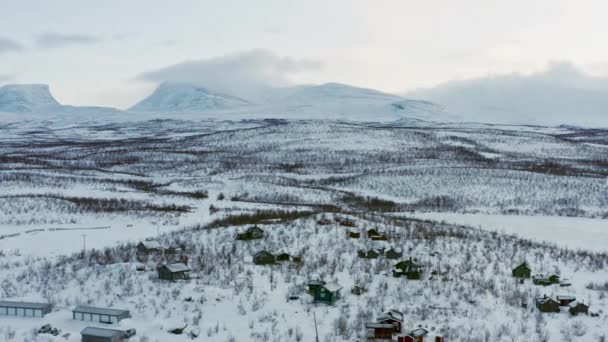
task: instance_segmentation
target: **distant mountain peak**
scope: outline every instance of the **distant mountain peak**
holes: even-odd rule
[[[212,110],[227,109],[239,107],[249,104],[249,102],[243,99],[229,95],[211,91],[204,87],[187,83],[173,82],[163,82],[155,89],[153,93],[133,106],[130,110],[140,112],[202,112]]]
[[[0,111],[21,113],[24,112],[31,112],[37,110],[62,106],[52,95],[48,85],[44,84],[11,84],[0,87]]]

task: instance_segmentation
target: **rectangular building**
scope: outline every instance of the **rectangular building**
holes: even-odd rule
[[[123,319],[131,317],[128,310],[115,309],[107,308],[99,308],[97,307],[83,306],[80,305],[73,309],[73,319],[76,320],[89,321],[103,323],[110,323],[108,324],[116,323]]]
[[[93,327],[87,327],[81,331],[82,342],[121,342],[125,341],[125,336],[123,331],[118,330],[101,328]]]
[[[16,316],[25,317],[42,317],[46,314],[52,312],[52,305],[47,303],[40,303],[20,302],[4,301],[0,301],[0,315]]]

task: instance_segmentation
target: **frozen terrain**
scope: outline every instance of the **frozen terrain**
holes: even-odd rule
[[[605,248],[608,213],[608,131],[600,129],[431,122],[411,118],[382,122],[268,119],[234,120],[202,120],[194,114],[151,120],[148,113],[138,117],[49,118],[45,120],[15,121],[0,123],[0,299],[52,302],[56,310],[43,319],[1,318],[0,341],[77,341],[86,323],[71,320],[69,310],[78,303],[130,309],[134,318],[119,323],[118,329],[137,328],[138,334],[131,341],[187,341],[187,335],[174,336],[167,331],[187,323],[187,332],[200,332],[200,341],[314,341],[313,311],[318,319],[320,341],[362,341],[368,336],[364,324],[391,307],[403,311],[408,330],[420,325],[450,341],[602,341],[606,336],[608,301],[608,254]],[[166,246],[180,246],[192,269],[192,279],[173,283],[158,280],[155,267],[176,257],[157,252],[143,257],[135,251],[136,243],[151,238]],[[420,281],[393,278],[391,272],[397,260],[357,258],[360,249],[401,247],[404,260],[412,256],[425,265],[427,272]],[[592,306],[590,310],[600,316],[570,316],[567,312],[540,315],[533,304],[535,296],[569,294]],[[314,304],[304,289],[308,279],[337,280],[343,287],[343,298],[333,306]],[[526,260],[536,274],[558,273],[573,284],[569,287],[517,284],[511,276],[511,269]],[[303,256],[302,264],[287,262],[272,266],[253,265],[251,255],[263,249]],[[247,242],[235,241],[234,236],[254,223],[266,231],[265,239]],[[59,337],[35,336],[32,330],[48,322],[63,330]],[[387,242],[366,240],[365,231],[371,227],[387,233]],[[342,227],[334,220],[348,218],[357,224],[355,228]],[[349,293],[355,283],[369,290],[360,296]],[[349,230],[362,232],[361,239],[346,238]],[[320,218],[330,219],[331,225],[317,225]]]

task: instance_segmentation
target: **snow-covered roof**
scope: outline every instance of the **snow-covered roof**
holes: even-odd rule
[[[372,329],[379,328],[385,328],[389,329],[394,327],[393,326],[392,324],[376,323],[366,323],[366,328]]]
[[[417,328],[409,333],[410,336],[415,337],[424,336],[428,334],[428,330],[427,330],[423,328]]]
[[[337,283],[335,282],[329,282],[331,283],[324,284],[323,287],[324,288],[329,291],[332,292],[336,292],[344,288]]]
[[[6,301],[0,301],[0,307],[22,308],[31,309],[49,310],[49,312],[52,307],[52,305],[47,303],[38,303],[26,302]]]
[[[95,327],[86,327],[81,331],[81,335],[84,335],[98,337],[106,337],[110,338],[123,335],[123,331],[118,330],[101,328]]]
[[[104,308],[95,307],[79,305],[72,310],[74,312],[78,312],[96,314],[115,316],[129,315],[129,311],[127,310],[118,309]]]
[[[558,295],[556,296],[557,300],[576,300],[576,297],[575,296],[567,295]]]
[[[186,272],[191,270],[188,266],[182,263],[174,263],[170,264],[162,265],[164,266],[171,272]]]

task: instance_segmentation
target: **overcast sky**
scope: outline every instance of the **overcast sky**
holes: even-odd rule
[[[48,83],[61,103],[128,107],[145,95],[162,79],[186,79],[199,76],[217,82],[267,83],[272,86],[294,83],[317,83],[334,81],[399,93],[430,87],[450,81],[517,73],[526,75],[546,72],[555,61],[565,62],[588,77],[600,78],[608,75],[608,44],[604,43],[608,28],[608,1],[522,0],[443,0],[395,0],[365,1],[347,0],[173,1],[139,0],[70,1],[64,0],[0,0],[0,83]]]

